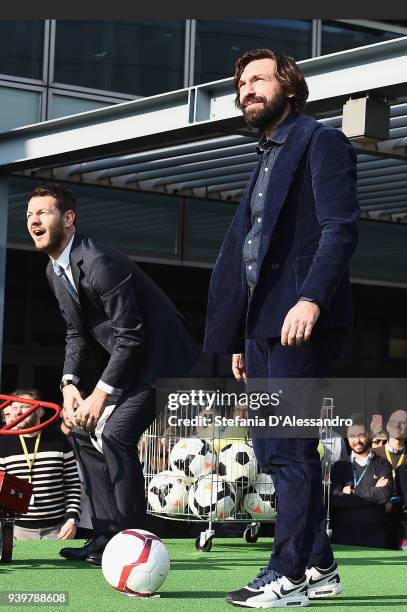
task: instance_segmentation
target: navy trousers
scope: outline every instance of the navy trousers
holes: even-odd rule
[[[138,443],[141,435],[151,424],[155,417],[155,391],[151,386],[144,385],[137,387],[118,398],[115,409],[107,421],[102,433],[103,455],[93,446],[89,434],[78,428],[72,429],[71,436],[75,454],[80,466],[89,500],[93,530],[95,535],[102,533],[114,533],[129,528],[141,528],[145,527],[146,507],[143,472],[138,453]]]
[[[263,470],[271,473],[275,486],[277,502],[277,519],[273,550],[267,567],[292,578],[302,578],[306,567],[316,566],[325,568],[333,564],[333,555],[329,539],[326,533],[326,517],[322,496],[322,475],[320,459],[317,449],[318,438],[273,438],[264,436],[253,438],[253,447],[259,464]],[[247,339],[245,356],[248,380],[253,379],[288,378],[321,378],[327,375],[330,364],[339,352],[344,331],[342,329],[314,331],[309,341],[302,345],[290,347],[282,346],[279,338],[259,340]]]

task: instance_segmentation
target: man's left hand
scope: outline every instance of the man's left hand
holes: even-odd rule
[[[96,387],[90,396],[88,396],[77,409],[75,413],[76,425],[81,428],[89,432],[94,431],[97,423],[105,407],[108,395],[103,391],[97,387]]]
[[[59,533],[57,537],[58,540],[61,540],[74,539],[76,535],[77,529],[77,528],[73,520],[69,519],[68,519],[62,526]]]
[[[320,307],[316,303],[303,300],[299,300],[295,306],[288,312],[285,318],[281,333],[281,344],[284,346],[291,346],[303,344],[309,340],[313,328],[320,314]]]

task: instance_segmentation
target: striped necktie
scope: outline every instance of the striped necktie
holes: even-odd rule
[[[53,266],[54,272],[61,280],[72,297],[78,304],[80,303],[78,294],[76,290],[69,280],[63,267],[58,264],[57,262],[53,262]]]

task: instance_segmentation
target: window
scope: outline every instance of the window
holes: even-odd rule
[[[235,60],[248,49],[266,47],[292,56],[298,61],[311,56],[311,22],[299,20],[268,20],[239,20],[217,21],[201,20],[197,22],[195,58],[195,84],[204,83],[233,76]]]
[[[337,52],[348,49],[359,47],[384,41],[400,37],[401,34],[392,32],[367,28],[356,25],[327,21],[323,21],[322,28],[321,53],[326,54]]]
[[[186,218],[184,252],[184,259],[197,260],[203,260],[207,262],[214,262],[218,255],[224,238],[233,216],[236,211],[236,205],[222,202],[217,202],[202,200],[193,200],[191,199],[186,201]]]
[[[96,100],[53,94],[52,97],[51,108],[48,114],[48,119],[54,119],[72,115],[106,107],[112,105],[112,102]]]
[[[40,121],[41,95],[39,92],[25,90],[20,88],[0,87],[0,106],[1,110],[0,117],[0,132],[5,132],[14,128],[35,123]]]
[[[390,330],[388,351],[390,359],[407,359],[407,328],[391,326]]]
[[[22,20],[16,21],[0,20],[0,73],[25,78],[37,79],[42,80],[43,52],[44,21],[38,20]]]
[[[184,59],[184,20],[170,21],[147,20],[140,21],[58,21],[56,28],[55,67],[54,81],[94,89],[131,94],[138,96],[148,96],[171,90],[180,89],[183,85]]]

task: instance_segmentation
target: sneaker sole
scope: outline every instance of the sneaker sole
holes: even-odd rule
[[[313,589],[308,589],[307,594],[308,598],[311,599],[325,598],[332,597],[338,595],[343,592],[343,586],[339,583],[328,585],[330,584],[322,585]]]
[[[305,597],[284,598],[270,602],[253,602],[249,603],[230,600],[225,600],[229,603],[237,607],[248,608],[264,609],[271,608],[277,608],[306,607],[309,605],[309,601],[308,597],[304,596]]]

